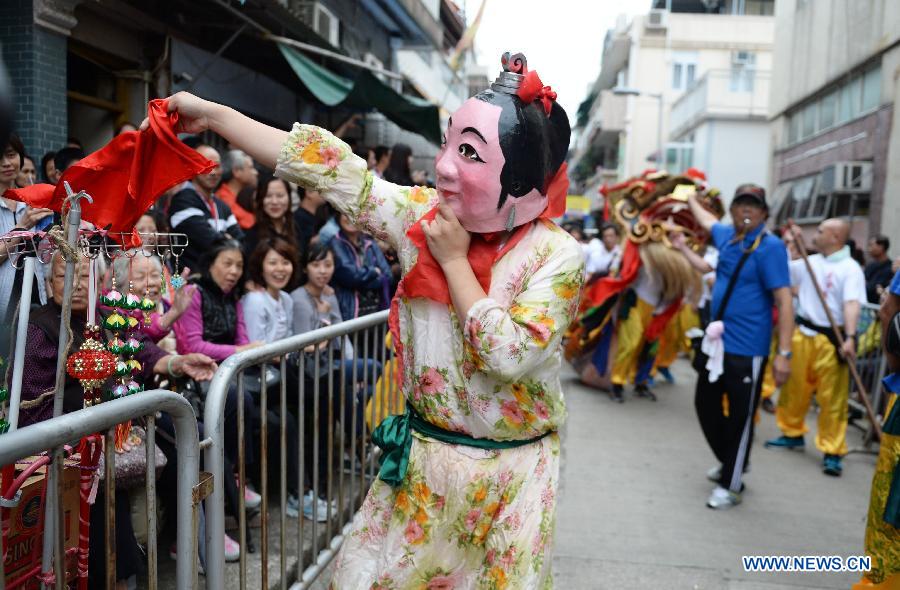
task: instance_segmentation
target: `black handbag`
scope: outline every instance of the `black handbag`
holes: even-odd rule
[[[759,243],[744,252],[737,265],[730,279],[714,321],[721,321],[724,316],[724,313],[736,284],[739,274],[750,255]],[[708,355],[702,352],[702,342],[705,335],[705,329],[704,334],[691,339],[691,347],[693,351],[692,366],[698,374],[706,370],[706,366],[708,359]]]

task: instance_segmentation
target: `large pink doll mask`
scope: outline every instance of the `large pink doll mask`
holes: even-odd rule
[[[441,199],[449,204],[465,229],[474,233],[489,233],[512,229],[536,219],[544,212],[548,203],[547,189],[562,165],[568,146],[570,131],[567,117],[562,108],[548,98],[549,88],[543,87],[534,72],[528,74],[523,55],[503,56],[504,70],[492,87],[467,100],[450,118],[444,140],[435,162],[438,189]]]

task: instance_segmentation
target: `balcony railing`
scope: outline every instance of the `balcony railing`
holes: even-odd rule
[[[670,116],[670,138],[678,138],[704,120],[710,118],[748,119],[753,118],[766,118],[771,77],[769,71],[746,69],[741,71],[727,70],[710,70],[705,74],[672,105]]]

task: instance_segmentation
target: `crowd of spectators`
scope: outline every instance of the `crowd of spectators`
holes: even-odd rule
[[[156,303],[156,310],[143,319],[141,310],[132,312],[141,323],[140,379],[146,390],[158,387],[194,392],[200,400],[217,365],[235,353],[388,308],[400,275],[396,253],[353,225],[350,219],[331,208],[318,192],[289,184],[238,150],[217,148],[199,138],[188,137],[185,143],[220,166],[168,190],[139,220],[135,229],[143,235],[142,255],[97,261],[95,270],[102,282],[99,289],[129,290]],[[359,437],[364,431],[363,409],[380,374],[381,341],[360,339],[356,351],[348,338],[317,344],[286,358],[289,368],[284,376],[270,367],[267,374],[246,373],[243,399],[235,386],[229,391],[225,411],[225,468],[235,472],[241,446],[250,482],[242,489],[232,480],[225,481],[226,511],[236,516],[241,494],[248,510],[258,510],[262,499],[257,492],[261,468],[259,434],[261,391],[269,391],[267,406],[269,465],[277,465],[282,420],[287,432],[288,516],[324,521],[331,498],[325,497],[329,419],[339,423],[348,440],[353,424]],[[58,252],[49,264],[36,264],[27,342],[14,344],[11,338],[24,279],[20,264],[10,262],[6,248],[0,248],[0,356],[11,357],[17,344],[27,346],[19,427],[50,418],[65,264]],[[0,163],[0,192],[41,182],[56,184],[65,170],[86,156],[77,139],[37,160],[27,154],[17,135],[9,136]],[[123,589],[141,569],[140,551],[128,516],[131,504],[127,489],[117,491],[117,576]],[[412,153],[408,146],[363,148],[373,174],[400,183],[427,182],[424,173],[411,170]],[[44,229],[60,217],[49,209],[34,209],[12,199],[0,199],[0,231]],[[88,264],[83,258],[75,277],[72,351],[81,346],[88,305]],[[168,461],[158,486],[162,500],[174,512],[176,449],[165,441],[159,444]],[[179,257],[160,256],[153,246],[169,232],[184,233],[190,244]],[[66,377],[64,411],[73,411],[84,406],[80,382]],[[299,416],[305,416],[304,473],[299,475]],[[283,409],[278,404],[281,379],[295,395]],[[237,560],[242,548],[227,536],[226,559]],[[238,440],[238,406],[243,406],[247,429],[243,440]],[[102,532],[102,511],[92,511],[92,523]],[[160,416],[159,430],[173,432],[170,419]],[[99,304],[97,322],[114,311]],[[181,277],[186,284],[179,289],[172,287],[172,277]],[[105,569],[99,561],[91,569],[99,574]],[[102,559],[102,549],[90,553]]]

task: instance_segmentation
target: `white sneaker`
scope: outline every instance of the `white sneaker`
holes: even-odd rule
[[[707,500],[707,507],[714,509],[728,509],[741,503],[741,495],[730,491],[717,485]]]
[[[244,485],[244,498],[245,508],[250,509],[255,509],[260,507],[262,498],[261,499],[261,495],[256,492],[249,487],[249,485]]]
[[[225,533],[224,538],[224,557],[226,562],[237,562],[240,558],[240,545]]]
[[[323,522],[327,521],[328,515],[328,504],[325,500],[315,497],[311,489],[303,496],[303,515],[309,520],[314,520],[314,515],[317,522]],[[314,513],[314,498],[316,508]]]

